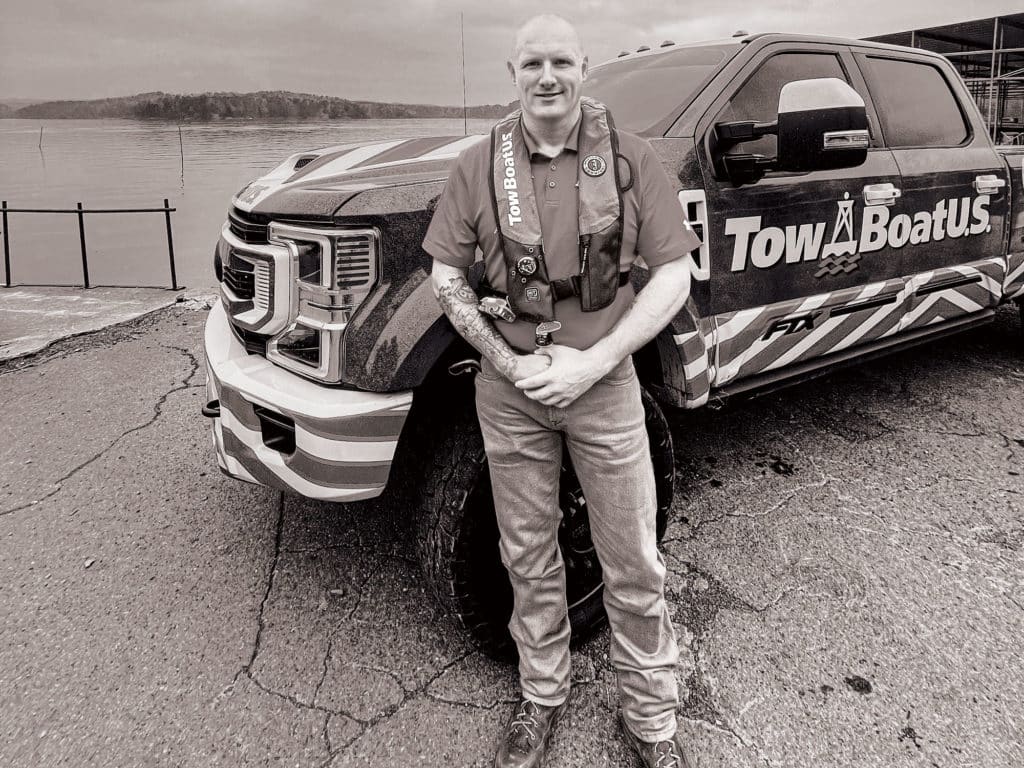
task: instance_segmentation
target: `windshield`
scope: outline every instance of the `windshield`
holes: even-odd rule
[[[739,43],[679,48],[668,53],[631,58],[627,57],[601,66],[591,71],[584,85],[584,94],[605,104],[613,115],[617,127],[637,134],[646,134],[684,105],[740,47]]]

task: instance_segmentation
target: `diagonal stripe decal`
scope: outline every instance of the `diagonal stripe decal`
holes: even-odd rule
[[[809,332],[798,336],[783,337],[775,344],[767,343],[771,345],[744,363],[743,368],[770,369],[787,365],[809,355],[804,354],[841,326],[848,330],[865,321],[854,314],[829,319]],[[868,286],[857,295],[850,303],[876,296],[884,290],[886,283],[878,283]],[[782,346],[788,346],[788,349],[781,349]]]
[[[420,160],[432,160],[443,159],[456,156],[469,147],[474,145],[488,137],[485,135],[471,135],[462,138],[448,145],[439,148],[424,155]]]
[[[421,159],[422,156],[439,148],[450,144],[458,138],[449,136],[406,140],[400,144],[373,157],[351,166],[351,170],[362,169],[369,166]]]
[[[916,327],[982,311],[997,304],[1001,298],[1006,264],[1000,257],[969,264],[943,268],[917,274],[905,280],[894,279],[865,286],[859,290],[851,289],[744,310],[712,318],[717,334],[716,344],[711,348],[719,360],[713,383],[719,387],[733,380],[792,365],[801,361],[820,357]],[[852,306],[895,291],[894,300],[877,307],[832,316],[817,316],[815,326],[793,333],[782,332],[763,337],[778,319],[797,317],[820,309]],[[1013,265],[1019,273],[1024,294],[1024,262],[1024,257]],[[974,278],[972,282],[942,288],[943,282]],[[689,341],[691,334],[681,334],[676,337],[678,345]],[[933,292],[916,293],[930,286]]]
[[[305,182],[336,175],[352,168],[356,165],[376,156],[401,144],[404,140],[397,140],[364,146],[353,150],[324,165],[318,167],[311,173],[297,180]]]

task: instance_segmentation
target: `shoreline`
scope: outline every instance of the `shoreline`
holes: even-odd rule
[[[217,296],[211,293],[189,293],[184,289],[91,287],[13,286],[0,289],[0,367],[42,354],[62,342],[130,323],[173,306],[208,309]]]

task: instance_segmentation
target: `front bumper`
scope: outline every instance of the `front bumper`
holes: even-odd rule
[[[352,501],[377,496],[384,490],[397,443],[412,401],[412,392],[382,394],[340,389],[319,385],[273,364],[258,355],[249,355],[231,330],[225,310],[219,302],[211,309],[204,332],[208,399],[220,401],[219,417],[213,419],[213,439],[220,468],[232,477],[321,500]],[[294,427],[294,443],[289,439],[282,441],[282,425]]]

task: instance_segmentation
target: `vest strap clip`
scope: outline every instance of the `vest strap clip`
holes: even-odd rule
[[[556,302],[558,301],[581,295],[581,281],[579,275],[574,275],[569,277],[550,281],[550,285]],[[492,297],[499,299],[507,299],[507,293],[496,290],[482,280],[475,291],[481,298]],[[630,272],[619,271],[618,288],[622,288],[630,282]]]

